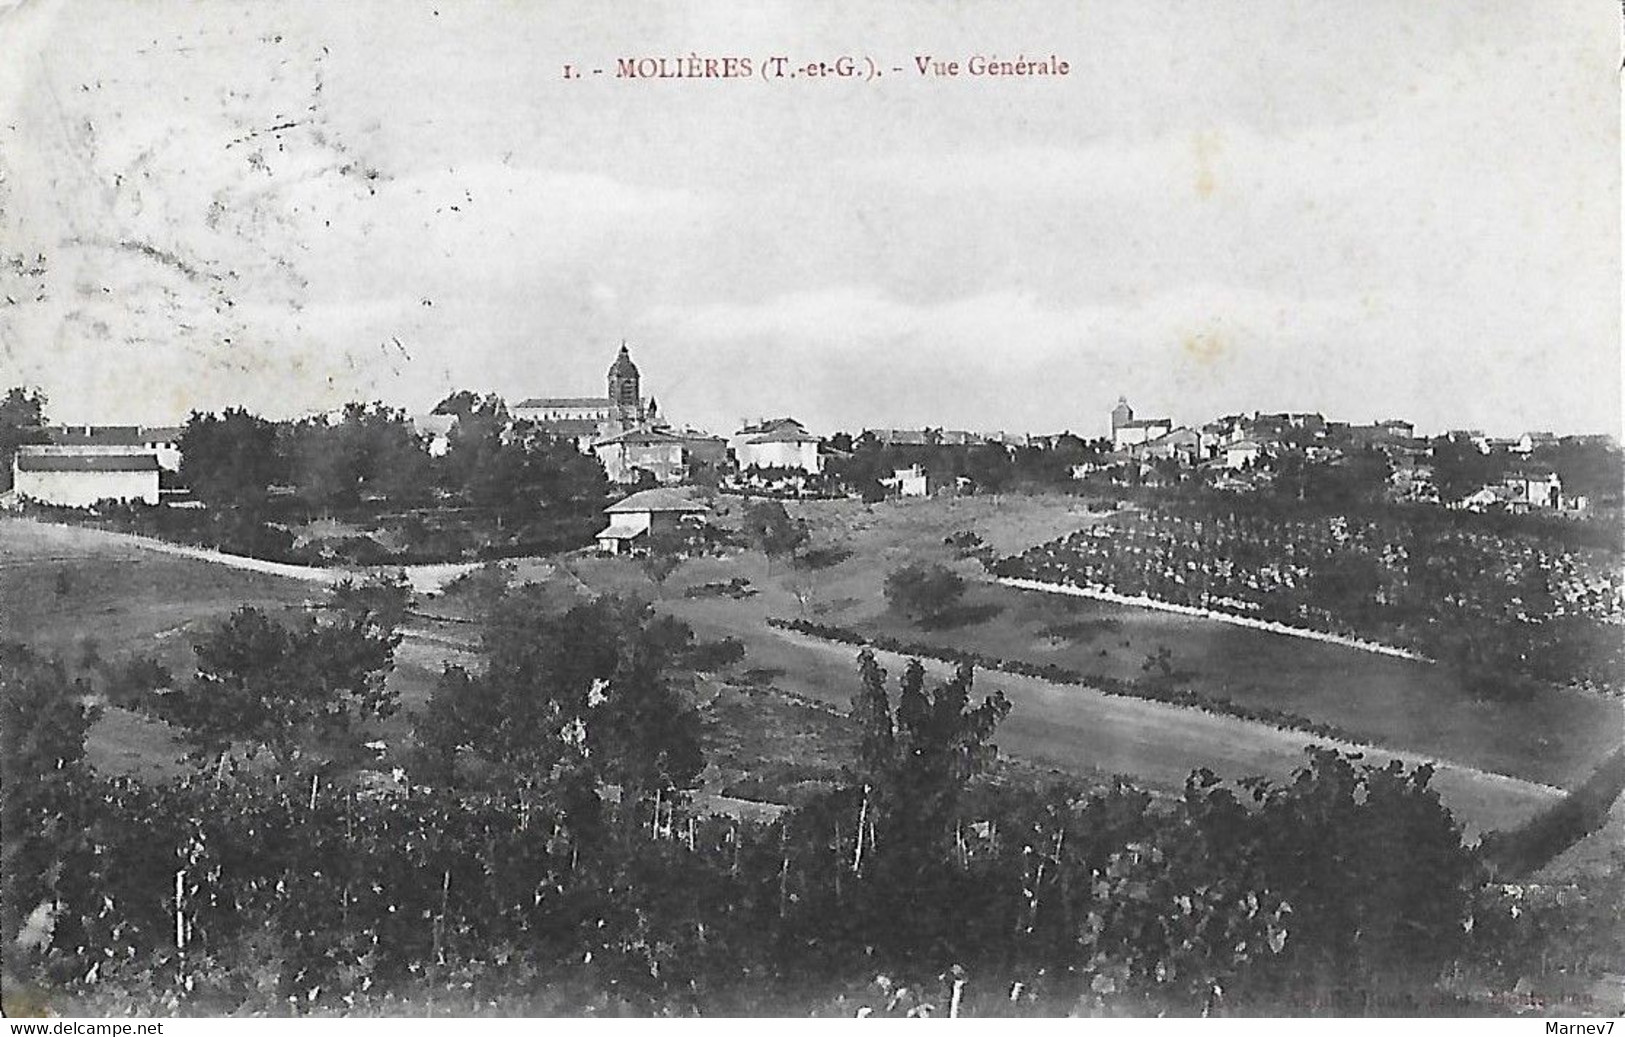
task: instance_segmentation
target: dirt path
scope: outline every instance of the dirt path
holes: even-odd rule
[[[1231,717],[1006,674],[978,670],[977,694],[1002,689],[1016,707],[996,738],[1002,750],[1035,763],[1076,771],[1129,775],[1162,788],[1178,788],[1192,769],[1206,766],[1229,779],[1258,774],[1282,780],[1303,762],[1305,745],[1336,743]],[[664,602],[666,609],[688,620],[703,637],[739,637],[748,647],[746,666],[767,669],[778,686],[845,710],[855,686],[855,649],[767,627],[754,612],[762,607],[688,599]],[[330,583],[345,574],[329,570],[273,563],[99,530],[4,519],[0,524],[0,564],[28,541],[26,554],[96,552],[135,559],[148,552],[164,553],[312,583]],[[1441,763],[1433,783],[1470,833],[1516,824],[1562,794],[1555,788],[1451,763]],[[464,661],[468,642],[460,633],[415,623],[408,629],[403,660],[433,672],[441,661]],[[1426,760],[1418,754],[1344,744],[1337,747],[1366,753],[1368,759]],[[902,654],[876,653],[894,674],[906,663]],[[927,664],[934,672],[947,673],[946,664]]]
[[[1433,785],[1471,835],[1518,823],[1563,796],[1562,789],[1405,752],[1326,739],[1186,707],[1103,693],[1088,688],[978,669],[975,696],[1001,690],[1015,707],[995,739],[1001,750],[1030,761],[1063,768],[1129,776],[1167,788],[1179,788],[1191,770],[1205,766],[1227,779],[1259,774],[1282,781],[1305,762],[1304,749],[1311,743],[1362,754],[1370,762],[1399,759],[1408,766],[1431,761],[1436,766]],[[785,674],[774,679],[788,690],[845,707],[856,685],[855,648],[766,627],[748,640],[750,666],[767,656]],[[909,657],[881,650],[876,657],[891,675],[900,673]],[[946,677],[950,665],[923,659],[929,672]]]
[[[478,567],[475,563],[450,563],[406,566],[338,567],[329,568],[283,563],[209,549],[175,544],[154,538],[88,527],[24,520],[5,520],[6,528],[32,526],[67,549],[112,545],[156,552],[294,580],[332,585],[347,579],[375,572],[402,572],[415,593],[436,592],[453,579]]]

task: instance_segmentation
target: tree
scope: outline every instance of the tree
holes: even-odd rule
[[[886,689],[886,674],[867,649],[859,655],[859,686],[852,700],[852,716],[860,731],[854,779],[862,794],[856,821],[857,841],[853,867],[877,882],[884,900],[896,902],[886,922],[901,935],[905,930],[930,931],[941,907],[929,903],[951,868],[950,846],[960,820],[960,799],[972,777],[988,769],[998,754],[991,735],[1012,708],[1000,691],[973,707],[970,702],[974,674],[969,664],[961,664],[951,679],[927,692],[923,664],[912,659],[903,673],[894,707]]]
[[[397,505],[414,503],[431,492],[430,460],[423,440],[418,436],[403,412],[378,403],[370,404],[350,403],[336,423],[320,417],[301,422],[288,429],[286,452],[290,462],[290,479],[303,501],[319,511],[354,507],[366,498],[381,498]]]
[[[1014,471],[1009,452],[1000,444],[987,443],[972,446],[966,456],[966,473],[980,492],[996,494],[1004,490],[1011,481]]]
[[[342,614],[365,617],[373,627],[385,631],[395,631],[404,623],[413,604],[413,593],[404,573],[399,571],[392,574],[380,574],[364,580],[346,579],[335,586],[330,596],[329,607]]]
[[[197,755],[206,760],[219,758],[237,741],[287,759],[303,748],[348,755],[358,753],[364,722],[388,718],[394,711],[398,694],[385,683],[400,637],[395,625],[403,611],[399,583],[368,587],[340,586],[331,613],[319,619],[308,614],[287,625],[252,607],[239,608],[195,644],[196,671],[191,681],[160,699],[163,718],[181,728]]]
[[[681,564],[686,545],[685,537],[671,530],[651,531],[644,541],[645,554],[639,559],[639,566],[658,592],[663,588],[665,582]]]
[[[850,557],[851,551],[835,544],[816,547],[805,548],[792,555],[792,573],[788,585],[804,613],[817,592],[821,573]]]
[[[579,820],[595,816],[598,783],[619,783],[632,797],[689,786],[703,766],[698,716],[679,691],[684,662],[693,645],[692,630],[675,619],[655,616],[647,606],[607,596],[559,614],[544,589],[526,584],[505,595],[484,619],[479,672],[448,666],[416,727],[418,741],[427,753],[421,765],[431,780],[517,789],[525,799],[552,798]]]
[[[481,398],[465,391],[447,398],[437,409],[446,408],[445,413],[455,414],[457,419],[447,436],[447,452],[440,460],[439,482],[445,491],[462,495],[471,502],[492,496],[497,487],[487,485],[492,479],[492,469],[501,450],[509,419],[505,403],[495,394]]]
[[[924,626],[942,623],[957,607],[965,591],[965,581],[959,574],[939,564],[911,563],[895,570],[886,578],[884,590],[885,597],[892,608]]]
[[[84,761],[85,739],[96,712],[85,704],[90,688],[69,678],[61,662],[42,660],[21,645],[0,642],[0,798],[0,924],[0,945],[10,947],[27,918],[37,915],[36,923],[48,927],[54,914],[51,904],[70,898],[64,890],[85,870],[72,862],[84,843],[84,800],[89,773]]]
[[[459,417],[449,436],[449,447],[440,465],[442,486],[492,517],[510,539],[544,551],[586,543],[598,523],[610,489],[600,462],[578,450],[571,442],[547,434],[526,423],[511,425],[504,403],[492,395]]]
[[[769,500],[751,503],[745,509],[743,519],[744,531],[749,540],[768,557],[770,568],[773,559],[792,555],[809,540],[809,535],[805,525],[791,517],[781,502]]]
[[[45,443],[44,415],[47,399],[41,390],[22,387],[12,387],[0,402],[0,489],[10,489],[12,474],[12,460],[20,446]]]
[[[1251,783],[1257,800],[1257,859],[1264,863],[1268,883],[1291,905],[1289,955],[1293,989],[1304,990],[1307,981],[1331,987],[1354,985],[1367,990],[1382,989],[1419,970],[1428,978],[1463,946],[1477,876],[1476,863],[1461,841],[1461,830],[1430,784],[1434,768],[1422,764],[1407,772],[1398,760],[1375,766],[1328,749],[1311,748],[1309,763],[1283,788],[1259,781]]]
[[[496,399],[495,395],[482,399],[478,394],[468,390],[459,390],[450,394],[434,407],[431,413],[437,415],[444,415],[460,417],[477,412],[491,400]]]
[[[1307,583],[1311,603],[1326,610],[1342,621],[1360,628],[1379,610],[1377,596],[1383,581],[1383,570],[1379,560],[1366,553],[1350,549],[1334,553],[1319,562],[1310,572]]]
[[[1440,437],[1431,441],[1432,455],[1430,459],[1434,470],[1434,483],[1443,502],[1448,503],[1458,501],[1487,485],[1500,480],[1508,468],[1508,456],[1482,453],[1473,443],[1447,437]]]
[[[285,466],[279,451],[277,425],[240,408],[226,410],[219,415],[193,412],[180,437],[182,479],[197,497],[213,508],[240,508],[256,514],[263,508],[269,487],[283,475]]]
[[[1335,462],[1305,464],[1301,476],[1301,493],[1304,500],[1329,509],[1347,511],[1381,500],[1387,488],[1391,467],[1385,455],[1373,447],[1351,452]]]

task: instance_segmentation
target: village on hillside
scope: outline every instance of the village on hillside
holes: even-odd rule
[[[527,1030],[560,1019],[1078,1019],[1111,1032],[1228,1019],[1416,1018],[1452,1037],[1488,1018],[1558,1037],[1606,1037],[1625,1008],[1625,440],[1621,424],[1618,8],[1592,0],[1476,4],[1065,0],[574,3],[377,0],[0,0],[0,1012],[13,1033],[146,1037],[400,1018]]]
[[[1611,436],[1419,434],[1402,419],[1353,425],[1299,412],[1224,416],[1195,427],[1138,415],[1124,399],[1083,434],[881,428],[817,435],[793,416],[746,416],[724,435],[686,425],[649,391],[625,342],[613,354],[601,397],[451,393],[427,415],[372,402],[285,422],[227,406],[176,426],[64,426],[41,391],[15,386],[0,403],[0,445],[8,471],[0,566],[21,644],[0,649],[6,709],[77,738],[66,779],[6,785],[31,818],[71,808],[98,818],[100,848],[7,838],[29,862],[7,878],[8,1005],[55,998],[93,1015],[167,995],[189,1012],[414,1013],[432,997],[467,1014],[632,1012],[965,1014],[1559,1012],[1612,1004],[1619,980],[1607,896],[1617,872],[1625,761],[1615,722],[1625,689],[1625,582],[1618,539],[1625,465]],[[1172,949],[1133,922],[1137,883],[1160,883],[1178,912],[1234,934],[1226,950]],[[275,960],[245,936],[240,910],[284,941]],[[1413,971],[1391,1003],[1372,984],[1402,961]],[[144,973],[102,962],[103,946],[159,963]],[[1359,934],[1416,925],[1426,946]],[[1177,969],[1211,969],[1221,983],[1169,983]],[[583,912],[603,920],[590,941],[562,921]],[[189,956],[201,944],[217,955],[217,984]],[[1322,860],[1280,848],[1304,841],[1337,848]],[[260,826],[297,832],[268,852]],[[1329,980],[1328,953],[1361,978]],[[967,923],[1002,935],[965,945]],[[307,926],[335,902],[352,915]],[[1248,892],[1208,896],[1247,873]],[[442,960],[479,979],[443,979]],[[696,881],[729,893],[696,901]],[[366,883],[339,861],[365,858]]]
[[[818,436],[793,416],[743,418],[726,436],[673,423],[644,385],[624,341],[608,370],[604,396],[532,397],[502,402],[509,435],[537,435],[568,444],[597,461],[614,488],[700,486],[794,498],[885,495],[914,497],[994,491],[1004,482],[997,476],[979,483],[972,471],[988,467],[988,455],[1043,452],[1045,469],[1082,483],[1154,487],[1196,483],[1236,493],[1256,492],[1312,469],[1357,471],[1388,500],[1472,511],[1583,517],[1594,507],[1617,510],[1620,498],[1609,490],[1606,470],[1619,448],[1610,434],[1563,436],[1535,430],[1513,437],[1492,437],[1479,430],[1452,430],[1432,437],[1418,436],[1411,422],[1392,418],[1361,424],[1327,419],[1318,413],[1227,414],[1197,426],[1175,424],[1170,418],[1141,418],[1123,397],[1095,430],[1054,433],[984,433],[942,428],[877,428]],[[17,424],[11,433],[10,486],[0,497],[0,507],[91,507],[106,503],[192,504],[182,473],[182,426],[47,425]],[[440,458],[449,450],[466,393],[450,397],[429,414],[399,414],[429,457]],[[866,455],[921,457],[907,465],[876,471]],[[17,389],[12,407],[27,415],[26,391]],[[345,420],[341,412],[315,419],[332,425]]]

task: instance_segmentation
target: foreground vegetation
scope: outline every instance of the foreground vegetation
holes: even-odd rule
[[[682,623],[612,597],[568,607],[537,588],[492,586],[481,596],[479,665],[446,668],[426,708],[413,718],[415,752],[395,775],[369,770],[365,742],[393,705],[386,682],[400,617],[398,593],[384,586],[346,589],[311,618],[276,619],[247,609],[221,618],[199,638],[195,669],[150,698],[185,734],[195,765],[172,782],[98,777],[84,762],[92,686],[18,645],[0,655],[5,739],[3,913],[8,1007],[27,1002],[93,1012],[266,1013],[387,1012],[717,1014],[843,1013],[1084,1014],[1408,1013],[1497,1010],[1482,992],[1511,989],[1542,955],[1584,975],[1607,967],[1622,948],[1604,927],[1606,889],[1567,901],[1496,883],[1430,785],[1431,772],[1315,751],[1289,782],[1229,781],[1199,770],[1171,800],[1131,788],[989,783],[997,727],[1012,709],[999,693],[978,701],[968,666],[933,688],[917,662],[892,679],[865,653],[851,682],[855,755],[828,788],[772,821],[747,821],[690,807],[687,794],[704,763],[692,692],[696,675],[738,661],[737,646],[704,644]],[[211,688],[231,697],[231,711],[203,705]]]

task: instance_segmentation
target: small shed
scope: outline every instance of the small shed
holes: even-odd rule
[[[638,540],[652,534],[678,529],[684,521],[690,521],[710,513],[709,505],[682,490],[669,488],[658,488],[635,493],[604,509],[610,524],[596,535],[598,549],[607,554],[628,553],[636,548]]]

